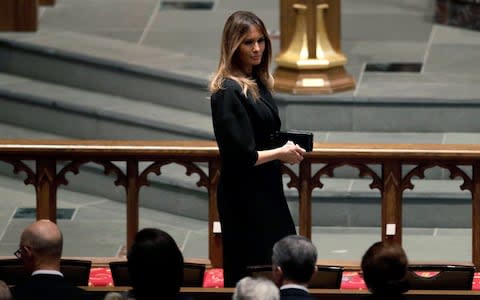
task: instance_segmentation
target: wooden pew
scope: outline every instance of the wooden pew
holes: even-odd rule
[[[37,0],[0,0],[0,31],[36,31],[38,27],[38,4]]]
[[[458,291],[436,290],[412,290],[405,294],[405,300],[476,300],[480,299],[480,291],[468,291],[464,290]],[[231,300],[235,288],[201,288],[185,287],[181,289],[181,293],[190,297],[196,300]],[[360,300],[365,298],[370,293],[366,290],[334,289],[310,289],[311,294],[317,299],[332,300]],[[81,287],[86,290],[96,299],[102,299],[107,292],[121,292],[128,291],[131,287]]]

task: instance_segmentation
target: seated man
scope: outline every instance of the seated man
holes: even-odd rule
[[[403,293],[409,289],[407,277],[408,265],[408,259],[402,247],[398,243],[390,242],[376,242],[370,247],[362,257],[361,266],[364,280],[372,295],[367,298],[371,300],[378,299],[403,299]]]
[[[237,282],[236,286],[235,291],[232,298],[234,300],[279,300],[280,298],[278,287],[274,283],[269,280],[264,278],[259,278],[245,277]]]
[[[88,299],[88,294],[82,289],[73,285],[65,280],[60,270],[60,262],[62,253],[63,243],[62,234],[56,224],[48,220],[39,220],[28,226],[23,232],[20,239],[19,248],[15,253],[18,258],[22,260],[25,270],[31,274],[30,278],[21,284],[12,289],[12,294],[14,299],[21,300],[34,299],[38,300],[45,299],[51,300],[70,299]]]
[[[316,248],[309,239],[298,235],[289,235],[274,244],[272,258],[273,276],[274,281],[280,288],[280,300],[307,299],[315,299],[309,293],[307,287],[310,280],[316,269],[317,252]]]

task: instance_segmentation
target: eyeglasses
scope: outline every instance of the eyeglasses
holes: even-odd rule
[[[22,255],[23,247],[20,247],[19,249],[14,252],[14,255],[19,259],[23,258],[22,257]]]

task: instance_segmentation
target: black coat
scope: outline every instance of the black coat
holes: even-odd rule
[[[50,274],[39,274],[31,276],[28,280],[13,288],[12,291],[13,298],[17,300],[63,300],[67,299],[72,300],[89,299],[89,296],[86,291],[67,282],[62,276]]]
[[[277,107],[273,100],[271,93],[258,81],[261,99],[256,101],[251,97],[244,97],[239,84],[232,80],[228,79],[224,82],[224,88],[212,95],[211,102],[213,126],[221,157],[221,172],[217,196],[219,214],[222,230],[225,286],[232,286],[240,279],[246,275],[246,266],[250,265],[271,264],[271,251],[274,243],[286,235],[295,234],[295,227],[285,199],[279,161],[273,161],[255,167],[258,156],[257,151],[271,148],[271,134],[280,129],[281,124]]]
[[[285,289],[281,289],[280,292],[280,300],[313,300],[316,299],[307,292],[301,289],[293,288],[289,288]]]

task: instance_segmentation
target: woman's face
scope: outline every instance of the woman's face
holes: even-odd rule
[[[238,60],[240,64],[240,68],[244,71],[247,76],[251,75],[253,66],[259,65],[261,62],[265,48],[265,38],[261,31],[257,27],[252,25],[250,28],[243,41],[240,45],[237,52]]]

